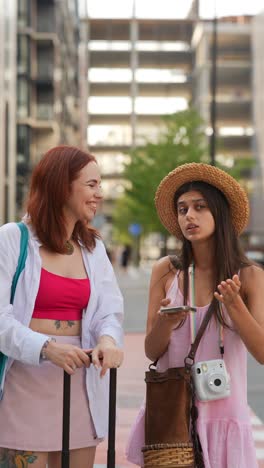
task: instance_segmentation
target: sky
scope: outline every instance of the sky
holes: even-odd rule
[[[144,18],[185,18],[192,0],[102,0],[79,0],[81,14],[87,3],[89,16],[93,17],[102,18],[120,17],[121,18],[130,17],[132,14],[133,3],[135,2],[136,8],[136,16]],[[264,4],[263,0],[240,0],[236,2],[229,0],[200,0],[200,13],[202,18],[212,18],[216,11],[216,16],[242,15],[245,14],[254,15],[264,11]]]

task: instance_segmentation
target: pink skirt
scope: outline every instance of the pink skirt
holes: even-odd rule
[[[21,450],[26,450],[42,452],[60,451],[62,447],[63,384],[63,370],[48,361],[43,361],[40,366],[34,366],[15,361],[6,376],[3,399],[0,403],[0,447]],[[95,446],[102,440],[97,438],[89,407],[85,379],[85,367],[77,370],[71,378],[70,438],[70,449],[74,449]],[[57,342],[66,343],[80,346],[80,336],[56,336]]]

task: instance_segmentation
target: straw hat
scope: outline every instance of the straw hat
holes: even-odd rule
[[[249,214],[249,202],[246,193],[236,180],[224,171],[211,165],[200,163],[189,163],[180,166],[169,173],[160,183],[155,196],[155,203],[159,217],[162,223],[170,233],[181,239],[182,237],[181,231],[178,223],[177,214],[174,204],[174,194],[183,184],[196,181],[202,181],[212,185],[218,189],[224,194],[228,201],[230,206],[233,223],[236,234],[239,235],[245,228],[248,222]]]

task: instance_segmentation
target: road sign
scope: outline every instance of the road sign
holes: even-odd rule
[[[128,230],[131,235],[135,237],[137,237],[141,234],[142,230],[142,226],[138,223],[133,223],[129,225]]]

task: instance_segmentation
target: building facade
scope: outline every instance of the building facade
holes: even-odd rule
[[[253,110],[254,110],[253,117],[255,132],[255,151],[258,164],[256,175],[256,190],[258,195],[263,197],[264,191],[264,134],[263,130],[264,116],[264,98],[263,87],[264,65],[264,52],[263,48],[264,32],[264,12],[255,17],[252,24],[253,63],[253,105],[254,103]]]
[[[252,47],[252,17],[228,17],[217,20],[216,63],[216,91],[215,95],[216,111],[215,129],[216,133],[216,159],[221,163],[231,166],[236,158],[253,158],[253,137],[254,133],[252,115],[253,110],[252,103],[252,62],[253,58]],[[192,45],[194,52],[194,58],[192,78],[193,87],[192,102],[197,109],[208,126],[210,132],[211,117],[212,87],[211,79],[212,75],[213,47],[213,22],[203,22],[199,21],[193,30]],[[249,177],[246,184],[249,191],[252,191],[252,183]]]
[[[191,43],[193,24],[191,20],[180,21],[174,20],[143,20],[133,18],[129,19],[87,19],[88,43],[88,101],[87,105],[88,119],[87,139],[90,150],[96,155],[103,173],[103,185],[105,196],[104,208],[106,217],[111,217],[112,202],[123,192],[125,182],[122,177],[124,164],[128,159],[127,152],[133,147],[144,144],[146,137],[153,139],[159,134],[160,115],[188,108],[192,95],[192,68],[193,54]]]
[[[197,109],[204,120],[209,139],[211,128],[211,116],[212,88],[211,84],[213,41],[213,22],[200,20],[194,3],[187,20],[142,19],[133,17],[125,19],[106,19],[86,18],[88,49],[88,99],[87,108],[88,120],[87,139],[90,150],[95,154],[102,168],[105,199],[104,207],[106,219],[111,219],[111,211],[114,199],[123,193],[125,182],[122,177],[123,165],[128,159],[127,153],[135,146],[144,144],[145,137],[150,138],[154,141],[160,129],[160,117],[193,106]],[[217,19],[216,104],[216,160],[231,167],[235,159],[243,157],[250,158],[255,157],[253,113],[253,57],[254,53],[252,27],[252,17],[230,17]],[[253,189],[251,171],[245,174],[245,184],[250,193]]]
[[[0,97],[1,95],[0,104],[0,225],[14,219],[16,206],[15,200],[16,198],[16,100],[16,30],[17,8],[16,0],[2,0],[0,3]]]
[[[23,210],[23,202],[26,194],[28,177],[33,166],[49,148],[61,143],[79,145],[81,144],[80,126],[81,118],[79,107],[79,22],[77,0],[60,1],[56,0],[18,0],[17,31],[17,199],[17,211]]]

